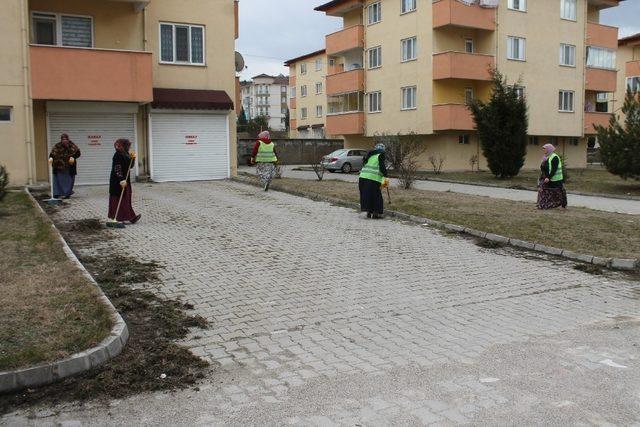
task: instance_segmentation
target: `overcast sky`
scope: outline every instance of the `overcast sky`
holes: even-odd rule
[[[237,49],[244,57],[248,68],[241,74],[243,79],[248,79],[258,74],[264,73],[277,75],[279,73],[288,74],[288,69],[282,65],[285,60],[324,48],[324,36],[341,28],[342,22],[339,18],[327,17],[323,13],[314,11],[313,8],[329,0],[240,0],[240,36],[237,42]],[[620,27],[620,37],[640,33],[640,0],[625,0],[619,7],[606,10],[602,13],[601,23]],[[429,2],[432,0],[420,0]]]

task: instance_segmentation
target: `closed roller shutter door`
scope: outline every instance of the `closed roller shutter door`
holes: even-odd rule
[[[131,114],[89,113],[49,113],[49,139],[50,149],[59,141],[61,134],[67,133],[72,141],[77,145],[81,152],[81,157],[78,161],[78,174],[76,178],[76,183],[82,185],[95,185],[108,183],[111,169],[112,158],[114,153],[113,143],[120,138],[127,138],[135,144],[135,116]],[[132,170],[131,175],[135,177],[135,170]]]
[[[228,135],[227,127],[228,121],[227,115],[202,114],[165,113],[151,113],[152,131],[152,179],[157,182],[172,181],[190,181],[224,179],[229,176]]]

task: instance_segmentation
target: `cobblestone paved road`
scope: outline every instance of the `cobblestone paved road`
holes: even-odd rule
[[[73,425],[471,425],[629,425],[640,422],[640,323],[638,319],[640,284],[624,276],[594,276],[574,270],[571,263],[510,251],[481,249],[468,240],[423,227],[394,221],[370,221],[353,211],[276,192],[265,193],[235,182],[150,184],[136,186],[134,203],[144,217],[140,224],[115,232],[119,237],[80,251],[87,252],[123,249],[144,260],[165,263],[159,292],[168,297],[179,297],[195,305],[195,311],[211,320],[213,327],[184,342],[195,353],[219,366],[198,390],[143,395],[105,405],[71,406],[11,414],[0,420],[0,424]],[[70,207],[57,214],[57,220],[100,218],[106,210],[105,187],[80,188]]]

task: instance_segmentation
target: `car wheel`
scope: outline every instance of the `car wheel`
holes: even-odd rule
[[[352,167],[350,163],[346,163],[342,166],[341,170],[343,173],[348,174],[352,171]]]

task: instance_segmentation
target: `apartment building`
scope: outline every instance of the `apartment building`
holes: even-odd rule
[[[370,148],[374,135],[415,133],[424,137],[426,149],[420,167],[427,168],[429,155],[445,158],[444,170],[469,170],[471,156],[479,155],[481,168],[485,166],[471,115],[464,103],[470,98],[488,99],[491,88],[489,68],[497,67],[513,84],[517,83],[528,102],[530,143],[525,168],[539,167],[540,147],[547,142],[554,143],[566,157],[571,167],[586,167],[586,146],[588,137],[596,133],[593,124],[606,122],[611,112],[612,95],[616,89],[616,69],[617,29],[599,24],[600,9],[618,6],[618,0],[547,0],[543,1],[509,0],[334,0],[315,9],[328,15],[343,18],[343,30],[326,36],[326,55],[334,65],[327,76],[327,134],[344,136],[346,147]]]
[[[320,50],[288,60],[284,63],[290,70],[290,98],[289,102],[290,114],[290,138],[325,138],[327,97],[326,92],[326,75],[330,67],[325,50]]]
[[[618,84],[614,106],[614,112],[619,115],[624,119],[624,115],[620,111],[623,105],[627,89],[640,94],[640,33],[620,39],[618,43],[617,66],[619,71],[618,76]]]
[[[269,127],[274,130],[284,131],[286,128],[286,118],[289,100],[289,77],[285,76],[281,74],[277,76],[270,76],[266,74],[262,74],[253,77],[251,81],[246,81],[241,83],[242,91],[242,104],[247,120],[254,119],[259,116],[263,116],[268,117]]]
[[[170,181],[226,178],[235,171],[235,125],[234,98],[237,94],[234,57],[234,47],[238,32],[238,3],[233,0],[186,0],[179,2],[170,0],[4,0],[0,22],[4,36],[0,45],[0,162],[8,167],[13,185],[47,181],[49,173],[47,159],[50,148],[67,132],[83,153],[78,163],[77,184],[103,184],[108,182],[114,141],[118,138],[129,138],[139,156],[132,174],[148,176],[155,181]]]

